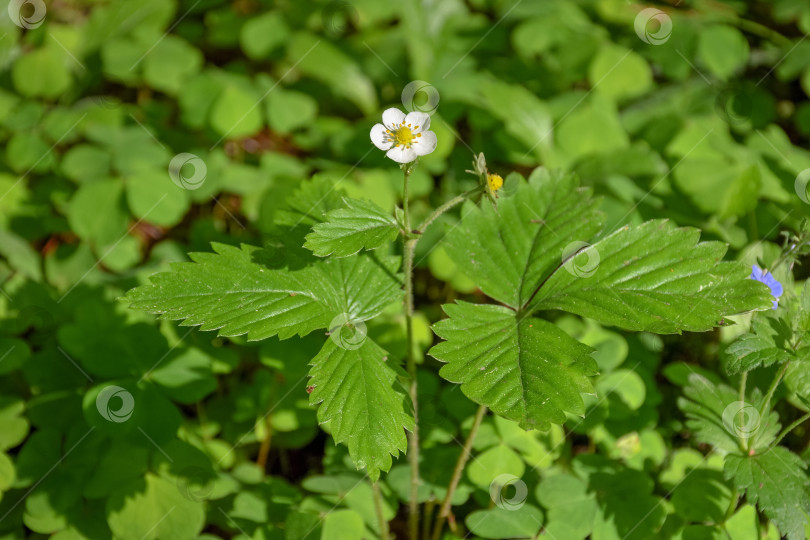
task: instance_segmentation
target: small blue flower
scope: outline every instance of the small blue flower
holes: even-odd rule
[[[775,299],[773,302],[773,310],[777,309],[779,299],[783,293],[783,286],[766,270],[761,269],[758,265],[753,265],[751,279],[764,283],[770,288],[771,292]]]

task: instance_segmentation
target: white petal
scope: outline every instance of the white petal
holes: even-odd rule
[[[409,163],[413,161],[417,158],[416,152],[412,149],[406,148],[400,145],[390,149],[386,154],[387,157],[399,163]]]
[[[423,112],[409,112],[406,116],[404,121],[406,125],[411,125],[413,133],[417,133],[427,131],[430,126],[430,115]]]
[[[417,137],[412,144],[412,150],[419,156],[427,155],[435,150],[437,145],[437,138],[435,133],[431,131],[426,131],[421,133],[421,137]]]
[[[395,125],[401,124],[405,119],[405,114],[397,108],[389,108],[383,112],[382,119],[384,124],[387,128],[392,130],[395,129]]]
[[[385,125],[377,123],[373,126],[370,132],[370,136],[371,140],[376,147],[382,150],[389,150],[393,144],[393,141],[389,139]]]

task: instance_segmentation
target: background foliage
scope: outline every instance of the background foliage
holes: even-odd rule
[[[305,376],[325,338],[319,334],[291,341],[226,338],[153,319],[117,299],[190,251],[211,252],[210,243],[266,245],[281,257],[290,238],[277,235],[275,225],[305,226],[314,199],[326,207],[342,191],[392,211],[400,196],[400,174],[368,141],[368,131],[386,106],[429,107],[439,97],[431,128],[438,134],[438,150],[422,160],[412,179],[413,213],[420,219],[443,201],[476,185],[465,173],[474,151],[485,151],[491,171],[528,173],[538,164],[576,174],[600,196],[606,232],[661,216],[704,229],[704,237],[726,242],[739,260],[773,262],[780,229],[796,229],[808,210],[806,191],[795,182],[809,166],[810,4],[793,0],[734,2],[682,1],[659,6],[672,21],[671,34],[636,23],[644,5],[619,0],[379,2],[164,0],[47,2],[43,20],[0,17],[0,301],[0,538],[314,538],[374,538],[378,533],[369,482],[318,427]],[[741,329],[667,337],[625,333],[568,314],[551,319],[556,326],[597,350],[596,394],[584,414],[546,432],[525,432],[508,419],[485,417],[454,504],[456,536],[579,538],[778,538],[782,532],[748,501],[735,509],[736,487],[760,486],[760,503],[779,486],[795,501],[806,497],[806,476],[791,484],[769,483],[751,470],[748,486],[736,486],[723,477],[722,437],[709,440],[686,421],[702,377],[726,393],[720,353]],[[440,364],[424,354],[434,342],[428,325],[446,317],[439,306],[460,299],[483,303],[488,299],[452,261],[442,237],[460,218],[446,214],[418,245],[416,295],[423,465],[422,499],[430,509],[443,495],[476,407],[437,375]],[[810,394],[810,371],[805,357],[797,359],[774,398],[784,425],[801,415]],[[401,458],[383,478],[384,514],[401,534],[409,468]],[[399,359],[405,355],[403,319],[394,308],[369,321],[369,335]],[[528,486],[518,510],[490,498],[491,481],[506,473]],[[810,439],[805,425],[782,441],[800,457],[786,457],[788,472],[805,467]],[[778,367],[767,362],[747,382],[762,396]],[[793,511],[790,533],[801,538],[806,521]],[[403,103],[402,90],[413,80],[423,92]],[[797,286],[785,272],[780,279],[790,291]]]

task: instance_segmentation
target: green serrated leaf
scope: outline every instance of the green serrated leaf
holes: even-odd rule
[[[372,202],[360,199],[344,198],[345,207],[327,213],[324,222],[315,224],[312,232],[306,238],[305,247],[313,251],[315,255],[322,257],[333,255],[337,257],[345,257],[356,253],[363,249],[373,249],[392,241],[396,238],[399,227],[393,216]]]
[[[392,464],[392,456],[406,451],[407,441],[404,429],[412,430],[414,423],[408,396],[397,380],[399,373],[393,360],[389,361],[386,352],[370,339],[366,338],[358,348],[342,348],[331,339],[327,340],[319,354],[313,359],[310,374],[310,404],[320,404],[317,415],[320,424],[325,425],[338,443],[345,443],[357,467],[365,467],[372,480],[376,482],[381,471],[388,471]]]
[[[777,414],[771,410],[764,418],[760,417],[759,410],[762,404],[762,394],[756,391],[746,398],[747,402],[740,402],[737,391],[723,384],[715,384],[697,373],[692,373],[688,379],[688,384],[684,389],[684,397],[678,399],[678,405],[688,418],[687,426],[694,431],[695,437],[699,442],[709,444],[727,453],[740,452],[740,439],[746,441],[748,447],[755,451],[766,448],[772,443],[780,427]]]
[[[462,222],[449,233],[444,243],[447,253],[454,261],[487,295],[514,308],[518,308],[528,302],[534,292],[559,264],[562,250],[573,239],[586,239],[596,234],[602,226],[602,214],[596,210],[597,203],[590,195],[590,190],[578,189],[573,176],[560,177],[552,176],[538,168],[531,176],[528,184],[522,184],[513,195],[500,200],[497,209],[488,204],[465,211]]]
[[[527,309],[560,309],[625,329],[666,334],[687,331],[706,331],[716,326],[722,316],[754,310],[763,310],[772,308],[772,298],[766,285],[749,279],[750,270],[735,262],[720,262],[728,247],[720,242],[699,242],[700,231],[693,228],[679,228],[665,220],[653,220],[636,227],[624,227],[586,249],[587,262],[580,262],[573,258],[551,275]]]
[[[804,525],[810,512],[810,482],[805,471],[806,465],[801,458],[785,448],[777,446],[761,454],[746,456],[735,454],[727,456],[724,471],[725,477],[733,482],[736,488],[744,491],[749,502],[758,506],[778,526],[781,533],[791,540],[805,538]]]
[[[218,330],[222,336],[248,335],[248,340],[259,340],[275,335],[285,339],[296,334],[303,336],[319,328],[326,328],[336,316],[345,316],[352,320],[368,321],[401,295],[401,281],[396,273],[399,263],[398,257],[379,257],[364,255],[349,258],[324,260],[298,270],[274,270],[269,267],[271,252],[247,245],[240,248],[214,243],[215,253],[191,253],[192,262],[174,264],[171,271],[151,276],[151,283],[132,290],[126,295],[133,307],[162,315],[163,319],[182,320],[184,326],[200,325],[202,330]]]
[[[784,363],[792,357],[788,352],[774,344],[773,340],[754,334],[745,334],[729,345],[723,360],[724,368],[728,375],[732,375],[742,372],[746,372],[760,366],[766,367],[775,363]]]
[[[309,226],[323,222],[326,214],[330,211],[342,207],[341,191],[335,189],[335,182],[326,177],[316,175],[311,180],[302,183],[286,201],[286,206],[280,209],[276,217],[276,224],[292,228],[302,225]]]
[[[497,413],[520,424],[524,428],[546,429],[551,422],[560,424],[566,420],[565,412],[583,415],[585,408],[580,394],[594,392],[588,377],[597,371],[596,361],[590,356],[593,349],[576,341],[551,323],[536,318],[520,318],[516,312],[502,306],[480,305],[461,302],[443,306],[450,318],[434,324],[434,331],[446,341],[435,346],[429,353],[438,360],[448,364],[441,368],[440,375],[451,382],[461,383],[461,390],[473,401],[487,406]]]

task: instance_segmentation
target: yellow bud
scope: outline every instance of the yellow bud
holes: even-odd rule
[[[489,173],[487,176],[487,180],[490,188],[492,192],[497,192],[503,185],[503,178],[497,174],[493,174]]]

